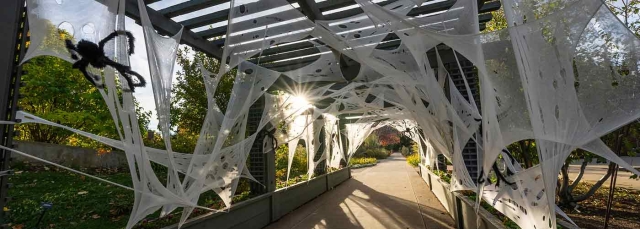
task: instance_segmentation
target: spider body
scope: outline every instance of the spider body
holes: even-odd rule
[[[105,55],[104,48],[105,44],[119,35],[127,35],[129,46],[129,55],[133,54],[134,50],[134,37],[129,31],[115,31],[102,40],[98,44],[85,40],[80,40],[77,45],[74,45],[71,40],[67,39],[66,41],[66,46],[70,53],[72,59],[77,60],[72,67],[81,71],[87,80],[88,80],[95,86],[99,88],[105,87],[102,83],[98,83],[102,77],[89,73],[86,68],[90,65],[96,68],[101,69],[110,66],[116,69],[120,75],[124,77],[127,82],[129,89],[124,88],[124,91],[133,92],[135,87],[143,87],[147,84],[143,77],[136,72],[131,70],[130,66],[123,65],[110,59]],[[135,83],[132,79],[133,74],[139,82]],[[79,54],[81,58],[78,57]]]

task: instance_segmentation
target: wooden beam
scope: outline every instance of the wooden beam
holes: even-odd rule
[[[302,13],[306,15],[310,20],[315,22],[317,20],[324,20],[323,14],[317,6],[317,3],[313,0],[299,0],[297,1],[302,11]]]
[[[184,29],[182,36],[181,43],[188,45],[198,51],[200,51],[210,56],[220,59],[222,55],[222,50],[207,40],[198,36],[189,29]],[[162,34],[172,35],[177,33],[182,27],[180,24],[168,18],[147,6],[147,12],[152,23],[157,31]],[[139,23],[140,19],[140,13],[137,1],[135,0],[126,0],[126,15]]]

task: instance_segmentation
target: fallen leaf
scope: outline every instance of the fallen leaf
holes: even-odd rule
[[[83,175],[79,177],[81,178],[80,179],[84,181],[85,180],[85,176]]]
[[[94,219],[97,219],[101,217],[97,214],[96,214],[92,215],[93,220]]]
[[[20,224],[12,226],[12,229],[21,229],[25,226],[23,224]]]
[[[76,194],[80,195],[83,195],[89,193],[86,191],[81,191]]]

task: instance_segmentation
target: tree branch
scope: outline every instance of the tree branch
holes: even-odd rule
[[[561,170],[562,178],[562,182],[560,186],[560,193],[566,193],[568,189],[569,185],[569,181],[568,172],[569,164],[565,162],[562,167]]]
[[[611,162],[610,161],[608,170],[606,174],[601,178],[592,186],[588,192],[583,195],[574,198],[574,202],[580,202],[585,200],[593,195],[611,175],[613,172],[615,167],[615,163]]]
[[[587,158],[584,158],[580,168],[580,171],[578,175],[574,181],[569,188],[569,192],[572,192],[574,189],[578,184],[581,180],[584,174],[584,172],[586,168],[588,163],[586,159]]]

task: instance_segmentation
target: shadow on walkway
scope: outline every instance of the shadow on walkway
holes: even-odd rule
[[[402,156],[394,153],[389,159],[382,160],[375,166],[362,169],[353,170],[353,179],[349,179],[339,186],[297,209],[266,228],[404,228],[454,228],[454,223],[452,219],[429,190],[413,168],[409,167]]]

